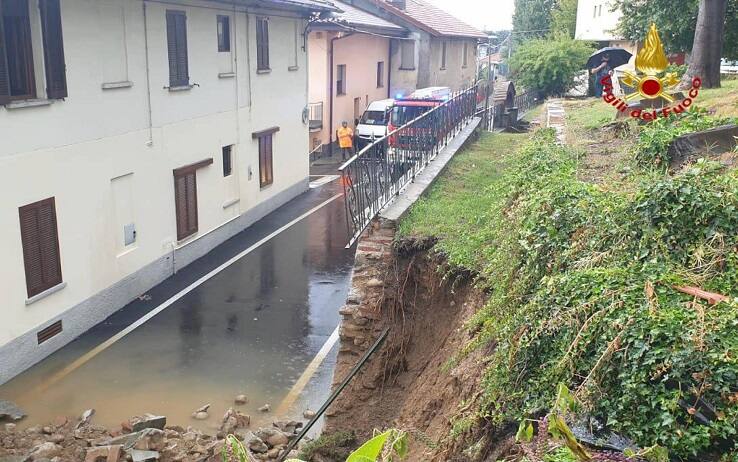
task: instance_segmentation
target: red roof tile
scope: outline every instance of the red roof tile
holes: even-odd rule
[[[486,39],[487,35],[475,28],[467,24],[443,10],[420,0],[406,0],[406,10],[398,10],[392,6],[385,3],[395,14],[399,11],[430,28],[439,36],[468,37]]]

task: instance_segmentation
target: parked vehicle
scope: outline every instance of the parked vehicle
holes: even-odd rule
[[[395,102],[394,98],[371,102],[359,120],[356,131],[358,137],[357,146],[359,150],[388,134],[388,126],[391,112]]]
[[[451,89],[447,87],[430,87],[417,90],[408,97],[395,100],[394,108],[392,110],[388,128],[389,133],[403,126],[426,113],[432,109],[448,101],[451,97]],[[413,128],[411,132],[404,133],[400,135],[391,136],[389,142],[390,146],[395,147],[406,147],[406,143],[405,139],[410,135],[415,136],[417,140],[419,134],[421,138],[427,138],[428,142],[432,142],[433,134],[432,126],[436,117],[427,120],[427,128],[419,127]],[[428,132],[428,137],[422,137],[423,133],[418,133],[419,130]]]
[[[738,61],[729,61],[725,59],[721,59],[721,68],[720,72],[723,74],[738,74]]]

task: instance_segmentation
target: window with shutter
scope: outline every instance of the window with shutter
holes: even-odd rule
[[[175,184],[175,206],[177,229],[177,239],[181,240],[196,233],[198,229],[197,204],[196,171],[192,170],[187,172],[179,174],[175,172],[174,180]]]
[[[270,70],[269,55],[269,35],[268,18],[262,17],[256,17],[256,36],[257,58],[257,70]]]
[[[55,205],[55,201],[53,197],[35,203],[19,207],[19,217],[28,297],[32,297],[63,282],[62,277]]]
[[[385,63],[383,62],[378,62],[377,65],[377,88],[380,88],[384,87],[384,67]]]
[[[407,70],[415,70],[415,40],[403,40],[400,42],[401,54],[401,65],[400,69]]]
[[[222,147],[223,174],[224,177],[229,177],[232,173],[232,151],[233,145]]]
[[[346,95],[346,65],[338,65],[337,68],[336,89],[337,95]]]
[[[186,14],[183,11],[167,10],[166,15],[167,38],[170,82],[170,87],[189,86],[188,58]]]
[[[446,68],[447,54],[447,42],[442,42],[441,59],[441,70],[445,70]]]
[[[3,11],[3,5],[0,1],[0,104],[7,104],[10,100],[10,92],[9,71],[8,71],[6,39],[4,29],[5,17]]]
[[[198,217],[197,196],[196,171],[213,163],[213,158],[210,158],[173,170],[175,195],[175,209],[177,232],[177,239],[182,240],[194,234],[198,231]]]
[[[50,99],[60,99],[68,96],[67,87],[63,40],[60,5],[59,0],[40,0],[39,4],[44,50],[44,59],[46,75],[47,89],[47,97]]]
[[[259,160],[260,182],[260,187],[264,187],[273,184],[273,154],[272,149],[273,135],[271,134],[261,136],[258,138],[259,144]]]
[[[32,99],[36,97],[36,89],[29,12],[28,0],[2,0],[0,6],[0,104],[6,104],[12,100]]]

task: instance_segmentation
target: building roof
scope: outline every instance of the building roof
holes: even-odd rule
[[[237,3],[266,8],[281,8],[295,10],[299,10],[311,12],[328,12],[337,11],[337,8],[330,2],[326,0],[235,0]],[[217,0],[215,1],[233,3],[233,0]]]
[[[421,0],[406,0],[406,10],[401,10],[381,0],[379,0],[375,3],[380,3],[383,8],[397,15],[406,19],[410,19],[412,23],[421,24],[425,30],[436,36],[459,37],[466,37],[482,39],[488,38],[486,34],[460,20],[452,15],[443,10]]]
[[[337,0],[332,0],[332,3],[342,12],[334,12],[331,19],[324,19],[317,22],[321,24],[345,24],[354,28],[358,31],[365,29],[374,30],[378,30],[386,32],[393,32],[399,35],[403,35],[406,31],[403,27],[348,4]]]

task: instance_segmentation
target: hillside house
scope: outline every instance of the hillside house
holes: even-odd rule
[[[487,40],[487,35],[444,11],[422,0],[343,0],[343,1],[405,28],[410,31],[408,37],[413,40],[391,40],[390,62],[389,66],[391,79],[390,92],[393,96],[406,95],[418,88],[434,86],[449,86],[455,91],[467,88],[473,84],[476,78],[476,63],[477,45],[480,40]]]
[[[336,131],[344,120],[352,127],[371,102],[391,97],[390,46],[393,39],[400,40],[409,33],[406,29],[380,17],[371,14],[341,1],[332,1],[334,5],[341,9],[341,13],[334,13],[330,19],[318,21],[311,24],[308,38],[310,122],[310,141],[313,148],[334,143]]]

